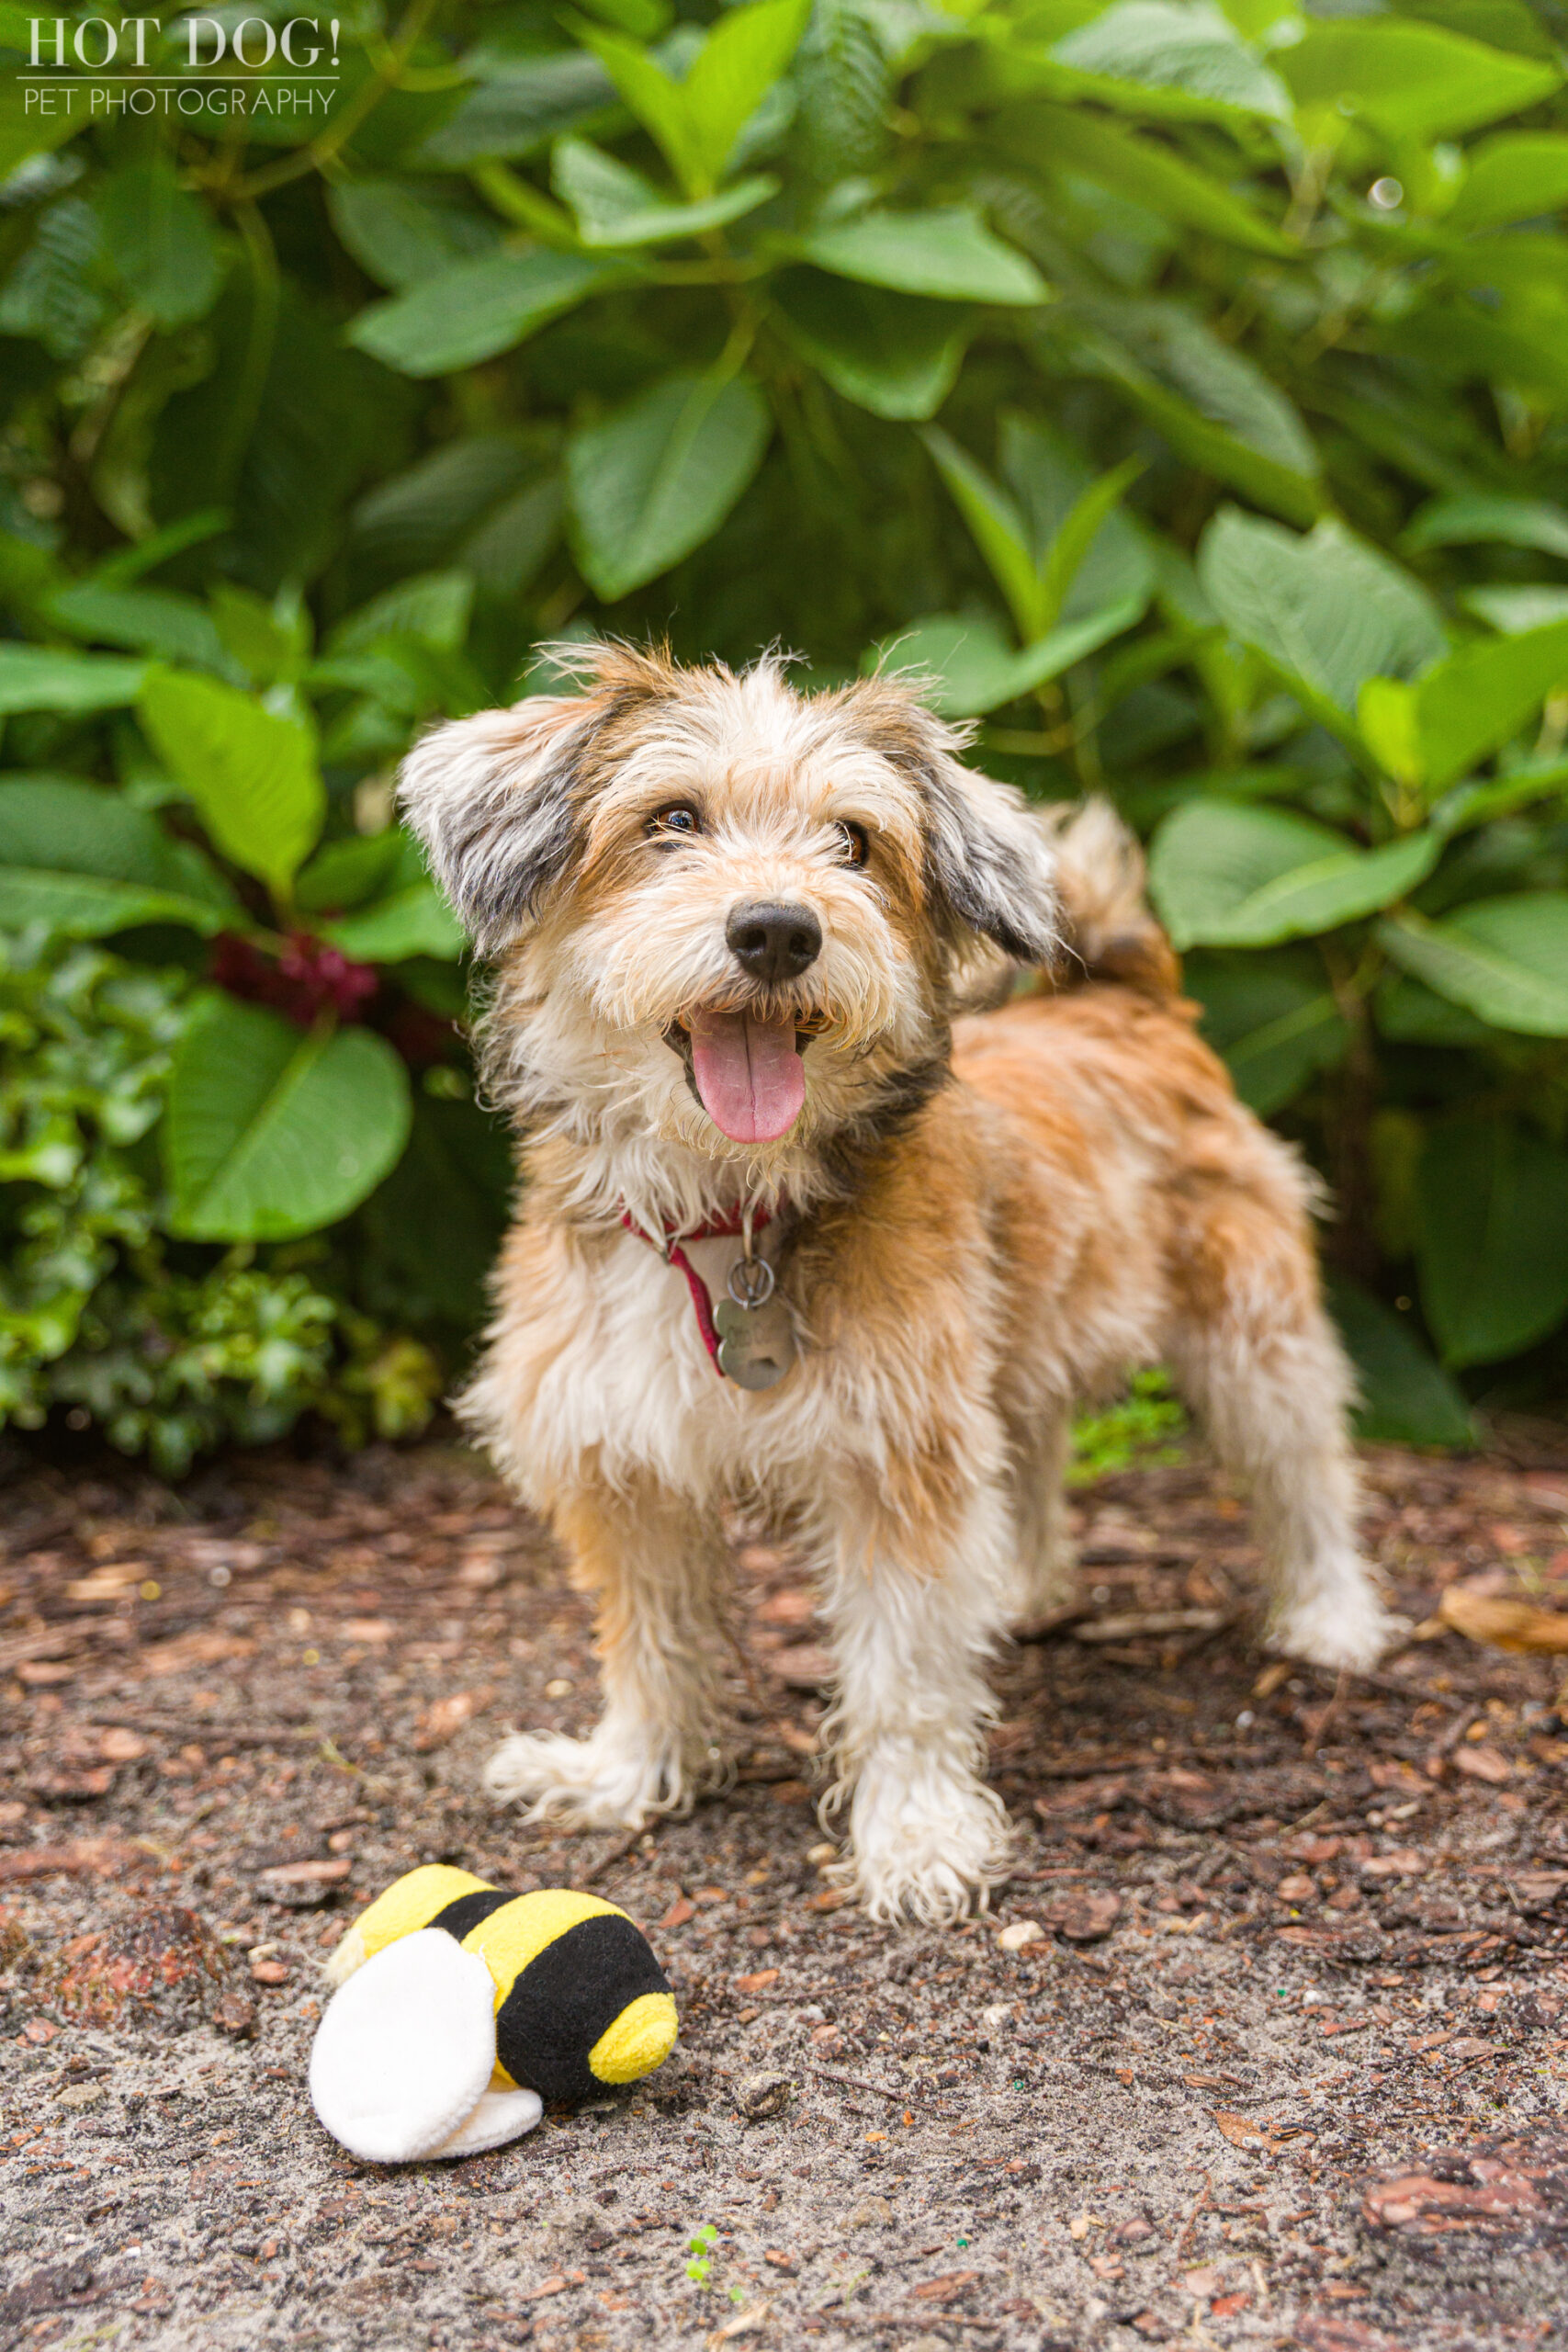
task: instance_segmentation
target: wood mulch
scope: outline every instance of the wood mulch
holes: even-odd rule
[[[1037,1629],[997,1663],[992,1773],[1019,1826],[1016,1871],[985,1918],[950,1934],[875,1927],[839,1893],[812,1801],[826,1660],[801,1561],[755,1531],[736,1529],[735,1785],[690,1817],[635,1837],[546,1834],[488,1804],[479,1770],[506,1725],[584,1729],[595,1712],[590,1627],[552,1550],[470,1453],[435,1446],[333,1464],[278,1454],[229,1460],[172,1493],[130,1467],[12,1462],[0,1579],[0,2346],[1304,2346],[1307,2352],[1451,2352],[1568,2343],[1568,1658],[1513,1655],[1465,1640],[1438,1616],[1448,1588],[1568,1609],[1568,1454],[1539,1430],[1487,1459],[1368,1453],[1366,1537],[1415,1635],[1376,1675],[1340,1682],[1264,1660],[1248,1614],[1255,1561],[1243,1504],[1200,1460],[1109,1477],[1077,1497],[1085,1612]],[[323,1955],[358,1907],[403,1869],[438,1858],[513,1886],[592,1883],[645,1924],[677,1984],[682,2042],[660,2075],[490,2156],[379,2173],[321,2135],[303,2089]]]

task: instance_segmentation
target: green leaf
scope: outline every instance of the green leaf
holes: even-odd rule
[[[444,650],[456,651],[466,640],[473,602],[474,583],[467,571],[450,570],[407,577],[336,624],[328,640],[328,651],[334,656],[368,651],[389,638],[407,637]]]
[[[341,919],[321,924],[322,934],[349,956],[365,962],[391,963],[420,955],[451,961],[465,953],[468,944],[467,934],[434,886],[427,881],[416,884]]]
[[[1552,132],[1503,133],[1485,141],[1468,153],[1466,177],[1446,219],[1449,228],[1484,231],[1558,212],[1568,201],[1568,137]]]
[[[1436,26],[1388,17],[1308,21],[1303,40],[1275,55],[1298,107],[1329,106],[1361,115],[1393,136],[1423,141],[1450,137],[1534,105],[1561,85],[1562,77],[1554,67],[1508,54]]]
[[[1145,460],[1133,456],[1092,483],[1077,498],[1051,545],[1038,576],[1044,627],[1053,628],[1063,613],[1072,588],[1091,548],[1124,492],[1145,469]]]
[[[1456,1367],[1499,1361],[1547,1336],[1568,1310],[1568,1157],[1530,1129],[1498,1119],[1462,1118],[1431,1129],[1416,1177],[1422,1303],[1447,1364]]]
[[[999,471],[1017,505],[1031,554],[1042,575],[1080,502],[1094,492],[1098,474],[1074,445],[1036,414],[1004,410],[998,423]],[[1104,517],[1068,584],[1059,617],[1073,620],[1133,597],[1146,601],[1156,586],[1157,566],[1148,537],[1129,516],[1113,505]]]
[[[340,242],[374,280],[400,292],[492,251],[499,239],[499,226],[446,194],[439,187],[378,178],[328,184],[326,206]]]
[[[1331,991],[1320,959],[1308,949],[1282,949],[1271,954],[1235,956],[1198,953],[1185,962],[1183,989],[1202,1006],[1201,1033],[1225,1061],[1241,1099],[1264,1118],[1289,1103],[1314,1074],[1340,1063],[1350,1034]]]
[[[168,1229],[182,1238],[226,1243],[293,1239],[339,1220],[364,1200],[397,1161],[408,1138],[412,1107],[406,1070],[388,1042],[366,1028],[301,1031],[274,1012],[221,996],[192,1023],[175,1053],[162,1136],[172,1203]]]
[[[1501,1029],[1536,1035],[1568,1036],[1568,893],[1544,890],[1473,902],[1441,923],[1428,922],[1408,908],[1379,927],[1379,941],[1394,962],[1440,994]]]
[[[607,287],[623,282],[626,266],[574,254],[538,250],[525,254],[504,253],[457,265],[390,300],[371,305],[358,314],[348,332],[348,341],[404,375],[424,379],[472,367],[514,346],[539,327]]]
[[[1294,255],[1299,247],[1214,175],[1193,168],[1168,146],[1081,108],[1039,102],[1008,111],[987,126],[987,141],[1008,158],[1031,169],[1077,172],[1126,198],[1145,205],[1157,216],[1251,250],[1279,256]]]
[[[1020,252],[996,238],[975,209],[956,205],[922,211],[870,210],[846,220],[821,227],[795,243],[796,256],[832,275],[910,294],[1010,306],[1041,304],[1050,300],[1050,291],[1033,266]]]
[[[1421,509],[1403,535],[1401,544],[1407,552],[1422,552],[1433,547],[1493,542],[1536,548],[1561,557],[1568,557],[1568,510],[1548,502],[1505,495],[1462,493],[1437,498]]]
[[[227,857],[282,896],[321,831],[326,798],[309,731],[298,722],[273,715],[252,696],[219,682],[154,670],[138,702],[139,718],[168,769],[192,796],[209,835]]]
[[[1138,622],[1146,600],[1135,597],[1063,626],[1016,652],[994,620],[984,615],[933,615],[880,649],[870,664],[901,673],[926,673],[937,682],[926,697],[942,715],[953,718],[977,716],[1030,693]]]
[[[1454,782],[1478,762],[1507,744],[1540,710],[1546,696],[1568,684],[1568,622],[1567,618],[1536,630],[1509,637],[1480,640],[1458,650],[1423,677],[1414,690],[1424,777],[1436,789]]]
[[[1309,820],[1270,808],[1196,800],[1177,808],[1161,824],[1152,849],[1149,879],[1156,904],[1179,951],[1191,945],[1258,946],[1330,931],[1378,910],[1409,893],[1432,867],[1443,845],[1436,833],[1425,831],[1369,853]]]
[[[22,712],[48,711],[76,716],[126,707],[135,702],[148,675],[147,664],[15,643],[0,643],[0,717]]]
[[[35,95],[25,79],[11,76],[0,81],[0,179],[8,178],[26,160],[46,154],[87,126],[86,107],[72,107],[52,116],[40,115]]]
[[[611,603],[669,569],[716,532],[756,473],[770,436],[772,418],[762,395],[750,379],[680,374],[669,378],[603,421],[579,428],[567,446],[567,469],[574,545],[581,571],[597,595]]]
[[[1291,402],[1245,355],[1229,348],[1178,303],[1119,302],[1079,296],[1061,311],[1059,327],[1080,366],[1115,385],[1154,424],[1177,453],[1285,519],[1305,526],[1320,515],[1325,505],[1316,452]],[[1058,322],[1047,322],[1055,337]]]
[[[1568,617],[1568,587],[1547,585],[1483,587],[1466,591],[1460,600],[1472,614],[1504,635],[1520,634]]]
[[[975,320],[971,308],[901,296],[799,268],[784,271],[773,284],[774,313],[792,345],[842,397],[883,418],[920,421],[934,413],[953,388]]]
[[[573,209],[584,244],[596,248],[627,248],[696,236],[744,216],[778,193],[780,182],[770,175],[757,175],[737,182],[722,193],[695,203],[672,202],[642,175],[584,140],[563,139],[556,143],[551,181],[558,197]]]
[[[106,586],[90,580],[56,591],[42,605],[45,617],[70,634],[223,673],[231,666],[211,615],[197,598],[169,589]]]
[[[1360,682],[1371,675],[1406,676],[1446,651],[1447,641],[1438,614],[1426,594],[1409,576],[1336,522],[1323,521],[1304,538],[1227,507],[1211,524],[1200,548],[1198,570],[1202,587],[1231,634],[1255,649],[1287,686],[1331,722],[1352,711]]]
[[[152,817],[115,794],[71,779],[37,777],[0,783],[0,930],[40,924],[75,938],[100,937],[142,923],[173,922],[209,934],[245,921],[243,912],[197,851],[171,842]]]
[[[1361,1402],[1355,1417],[1356,1432],[1364,1442],[1422,1446],[1466,1446],[1475,1442],[1475,1432],[1462,1393],[1421,1346],[1404,1320],[1344,1277],[1330,1272],[1325,1282],[1326,1301],[1355,1368]]]
[[[1048,627],[1036,560],[1024,517],[1011,499],[959,445],[939,427],[930,427],[919,435],[970,529],[982,556],[1009,605],[1021,636],[1030,639]]]
[[[648,51],[630,40],[577,20],[573,29],[600,60],[626,103],[656,141],[689,196],[706,197],[717,184],[748,121],[788,64],[810,14],[810,0],[750,0],[750,5],[731,7],[708,34],[682,80],[675,79]]]
[[[204,317],[217,299],[222,274],[221,252],[205,205],[182,187],[168,154],[155,149],[143,160],[125,164],[99,183],[96,202],[107,257],[135,304],[165,331]]]
[[[1206,5],[1206,0],[1120,0],[1054,44],[1052,58],[1080,72],[1147,88],[1169,88],[1266,119],[1287,119],[1290,110],[1288,96],[1277,74],[1258,61],[1218,7]]]

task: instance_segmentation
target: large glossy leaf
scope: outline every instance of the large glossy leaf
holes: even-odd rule
[[[942,715],[954,718],[977,716],[1033,691],[1138,622],[1145,600],[1132,599],[1062,626],[1018,651],[1010,645],[995,619],[980,615],[933,615],[883,648],[881,659],[894,671],[932,680],[927,697]]]
[[[222,673],[232,669],[211,614],[197,598],[175,591],[138,586],[118,587],[91,581],[74,583],[54,593],[46,603],[47,616],[62,630],[87,640],[111,644]]]
[[[1407,676],[1445,652],[1447,639],[1430,599],[1407,574],[1336,522],[1322,522],[1305,538],[1227,507],[1211,524],[1200,548],[1199,575],[1205,592],[1231,633],[1258,650],[1283,683],[1325,718],[1341,718],[1354,708],[1360,683],[1371,675]]]
[[[1506,53],[1438,26],[1383,17],[1310,20],[1302,41],[1276,51],[1278,66],[1298,106],[1331,105],[1359,113],[1393,135],[1424,141],[1450,136],[1529,107],[1561,85],[1562,76],[1553,66]]]
[[[1393,960],[1437,992],[1501,1029],[1544,1036],[1568,1036],[1568,892],[1542,890],[1475,902],[1439,923],[1428,922],[1408,909],[1380,927],[1379,939]]]
[[[1507,744],[1539,712],[1546,696],[1568,684],[1568,618],[1533,631],[1476,642],[1457,650],[1423,677],[1414,690],[1423,779],[1437,789],[1455,781],[1477,763]]]
[[[715,532],[745,490],[761,460],[772,427],[767,403],[751,381],[681,374],[669,378],[604,421],[580,428],[568,445],[567,466],[574,543],[584,575],[600,596],[611,602],[669,569]]]
[[[171,842],[152,817],[118,796],[72,779],[39,776],[0,782],[0,929],[40,924],[72,937],[101,937],[142,923],[173,922],[208,934],[245,921],[242,910],[197,851]]]
[[[1424,1446],[1465,1446],[1475,1442],[1475,1431],[1465,1399],[1454,1382],[1431,1358],[1404,1317],[1339,1274],[1325,1278],[1326,1300],[1354,1366],[1359,1399],[1355,1419],[1358,1435],[1371,1442]]]
[[[1411,553],[1448,545],[1494,542],[1534,548],[1561,557],[1568,557],[1568,511],[1553,503],[1506,495],[1467,492],[1438,497],[1421,509],[1403,536],[1402,546]],[[1562,143],[1568,153],[1568,140]]]
[[[0,643],[0,718],[10,714],[45,710],[79,715],[127,707],[135,701],[147,676],[147,664],[17,643]]]
[[[874,210],[820,228],[795,243],[799,257],[833,275],[910,294],[1013,306],[1040,304],[1049,299],[1049,290],[1032,263],[1015,249],[998,239],[971,207],[952,206],[922,211]]]
[[[292,1238],[336,1221],[364,1200],[394,1164],[407,1141],[412,1107],[406,1070],[386,1040],[363,1028],[304,1032],[274,1012],[225,997],[215,999],[191,1025],[175,1054],[162,1135],[172,1202],[168,1229],[183,1238],[210,1241],[273,1241]]]
[[[232,862],[283,893],[321,831],[326,800],[310,735],[304,726],[269,712],[254,697],[216,681],[154,670],[137,704],[141,723],[171,772],[192,796],[209,837]]]
[[[1111,382],[1145,414],[1180,457],[1289,521],[1306,526],[1322,514],[1325,503],[1314,451],[1290,402],[1240,356],[1221,348],[1217,340],[1172,304],[1119,303],[1080,297],[1060,318],[1079,364]]]
[[[1176,945],[1263,946],[1334,929],[1385,908],[1415,888],[1435,863],[1442,843],[1432,832],[1418,833],[1373,851],[1361,851],[1322,825],[1276,808],[1197,800],[1177,809],[1163,822],[1154,842],[1149,880],[1156,905]]]
[[[347,956],[366,962],[394,962],[419,955],[450,960],[463,954],[468,943],[465,933],[443,898],[428,881],[416,883],[321,927],[327,937]]]
[[[1261,1116],[1268,1116],[1290,1102],[1318,1071],[1334,1067],[1342,1059],[1350,1035],[1320,958],[1311,950],[1288,948],[1263,955],[1219,955],[1199,951],[1185,962],[1184,989],[1203,1007],[1202,1035],[1224,1057],[1241,1099]]]
[[[347,250],[376,282],[400,292],[493,251],[500,240],[500,224],[452,198],[438,183],[423,185],[386,178],[338,182],[327,190],[327,202],[333,227]]]
[[[1446,1123],[1430,1131],[1417,1172],[1418,1252],[1422,1302],[1447,1363],[1457,1367],[1499,1361],[1551,1332],[1568,1307],[1568,1156],[1534,1131],[1506,1120],[1471,1118]]]
[[[471,367],[515,345],[536,330],[624,277],[626,266],[582,254],[541,250],[529,254],[499,254],[461,264],[417,284],[412,290],[360,311],[350,331],[351,342],[404,375],[423,379]]]
[[[988,127],[988,142],[1008,158],[1031,168],[1077,171],[1122,196],[1145,205],[1156,215],[1255,251],[1279,255],[1294,254],[1297,246],[1259,212],[1213,175],[1193,167],[1160,141],[1141,135],[1088,109],[1039,102],[1010,110]]]
[[[99,186],[96,206],[108,257],[137,307],[166,331],[205,316],[216,300],[222,276],[222,254],[209,213],[199,198],[182,187],[171,156],[155,149],[143,158],[124,162]]]
[[[1289,115],[1289,97],[1278,76],[1243,41],[1220,8],[1201,0],[1116,0],[1116,4],[1056,41],[1051,53],[1057,62],[1089,74],[1154,89],[1169,88],[1254,115],[1282,119]]]
[[[574,212],[583,242],[591,247],[623,249],[694,237],[728,223],[753,210],[778,192],[780,181],[769,175],[755,175],[735,183],[717,195],[694,202],[680,202],[664,196],[646,177],[585,141],[565,138],[557,143],[551,171],[556,191]]]
[[[750,0],[750,5],[733,7],[711,30],[679,80],[649,51],[623,36],[578,21],[579,36],[597,55],[627,104],[654,139],[690,196],[705,197],[719,181],[747,123],[784,69],[798,44],[810,12],[810,0]]]
[[[1558,212],[1568,201],[1568,138],[1559,132],[1504,133],[1486,141],[1470,153],[1465,179],[1448,217],[1449,227],[1482,232]]]
[[[900,421],[931,417],[953,388],[976,315],[969,307],[912,298],[799,268],[783,272],[773,284],[774,309],[792,344],[841,396],[877,415]]]

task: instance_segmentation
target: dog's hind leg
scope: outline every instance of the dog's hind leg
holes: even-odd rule
[[[823,1595],[837,1653],[838,1698],[823,1738],[833,1753],[838,1776],[824,1809],[830,1815],[848,1802],[852,1852],[839,1871],[856,1889],[872,1917],[945,1924],[960,1918],[1004,1870],[1009,1838],[1005,1808],[981,1781],[986,1725],[996,1714],[983,1670],[1006,1618],[1006,1566],[1011,1529],[1006,1498],[998,1487],[970,1492],[940,1532],[927,1523],[922,1543],[912,1540],[908,1517],[879,1504],[848,1508],[839,1527]]]
[[[1071,1537],[1064,1480],[1071,1451],[1071,1415],[1065,1403],[1043,1402],[1033,1422],[1010,1431],[1017,1568],[1009,1599],[1009,1616],[1020,1623],[1039,1620],[1071,1605],[1076,1590],[1076,1557]]]
[[[605,1701],[600,1724],[585,1741],[553,1733],[514,1735],[495,1750],[485,1770],[485,1784],[496,1798],[526,1802],[531,1815],[581,1826],[637,1826],[655,1814],[687,1810],[700,1786],[716,1777],[719,1685],[711,1652],[717,1584],[726,1559],[716,1512],[711,1522],[690,1503],[649,1483],[622,1494],[589,1488],[557,1505],[555,1529],[572,1551],[572,1581],[597,1598],[596,1639]]]
[[[1266,1637],[1271,1648],[1328,1668],[1370,1668],[1397,1630],[1356,1543],[1357,1474],[1346,1426],[1354,1384],[1348,1364],[1320,1301],[1314,1260],[1294,1170],[1280,1170],[1285,1181],[1267,1193],[1216,1187],[1187,1231],[1183,1260],[1175,1278],[1179,1313],[1169,1349],[1179,1385],[1204,1421],[1222,1463],[1248,1480],[1270,1590]]]

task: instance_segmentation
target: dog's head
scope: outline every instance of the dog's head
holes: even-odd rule
[[[1025,964],[1047,961],[1056,943],[1049,844],[1018,795],[962,765],[956,737],[901,686],[883,679],[803,697],[768,661],[743,675],[601,645],[589,650],[586,691],[574,697],[541,697],[439,728],[419,743],[403,768],[402,800],[442,885],[481,951],[502,962],[490,1046],[501,1091],[593,1112],[630,1130],[681,1139],[710,1157],[767,1162],[841,1129],[942,1050],[954,974],[989,944]]]

